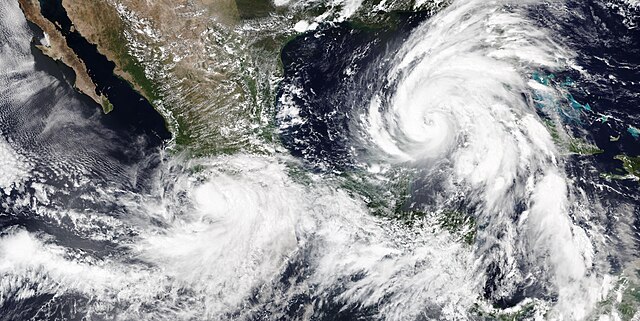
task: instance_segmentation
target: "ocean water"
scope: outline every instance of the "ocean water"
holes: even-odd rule
[[[638,155],[638,141],[627,128],[638,125],[638,54],[637,6],[624,2],[454,1],[439,13],[398,13],[385,25],[364,26],[347,22],[331,22],[301,34],[282,48],[283,80],[278,86],[276,119],[283,148],[269,153],[190,158],[166,148],[169,135],[160,116],[115,76],[90,44],[70,34],[70,45],[86,59],[98,85],[113,100],[116,109],[107,116],[90,100],[71,89],[71,71],[45,57],[33,47],[43,36],[25,20],[15,2],[0,6],[1,40],[0,113],[0,320],[480,320],[505,318],[524,320],[628,320],[637,312],[637,253],[638,181],[603,178],[602,173],[621,173],[616,154]],[[599,147],[603,153],[576,153],[576,144]],[[50,16],[67,29],[63,14],[53,7]],[[352,1],[345,12],[360,6]]]

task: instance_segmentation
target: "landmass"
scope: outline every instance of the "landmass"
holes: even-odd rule
[[[37,26],[43,31],[47,38],[49,44],[43,45],[35,45],[44,54],[57,61],[59,61],[71,68],[75,74],[75,83],[73,84],[76,89],[90,98],[102,107],[104,112],[107,113],[111,111],[113,107],[105,96],[97,93],[96,86],[89,75],[85,64],[66,43],[66,39],[53,23],[42,16],[40,4],[37,0],[18,0],[20,6],[25,15],[26,19]]]
[[[340,7],[325,7],[311,3],[274,2],[267,0],[208,0],[180,1],[160,0],[156,1],[136,0],[52,0],[60,1],[73,25],[74,30],[89,42],[97,46],[97,51],[115,64],[114,74],[125,80],[152,104],[165,119],[174,136],[175,150],[194,156],[215,155],[241,151],[270,153],[277,131],[273,118],[277,86],[281,77],[280,51],[287,42],[301,32],[293,27],[299,22],[345,21],[344,12]],[[36,0],[19,0],[29,20],[41,27],[55,43],[49,51],[54,58],[58,56],[53,52],[64,52],[67,58],[59,60],[73,68],[78,77],[76,87],[108,110],[110,105],[103,96],[98,95],[82,61],[66,46],[65,39],[50,21],[42,17]],[[388,20],[387,14],[395,10],[415,10],[412,1],[399,1],[382,8],[377,1],[365,1],[355,13],[350,13],[348,18],[366,25],[376,25]],[[440,1],[433,5],[425,4],[423,9],[435,12],[448,1]]]
[[[640,156],[635,157],[623,154],[616,155],[614,158],[622,163],[622,168],[627,174],[602,173],[601,176],[602,177],[609,180],[611,179],[622,180],[632,180],[636,181],[640,180]]]
[[[128,41],[125,35],[125,25],[114,6],[103,0],[62,0],[62,4],[77,31],[89,42],[97,46],[97,50],[115,64],[114,74],[125,80],[138,92],[150,102],[157,99],[157,90],[154,85],[147,77],[143,66],[130,53],[127,45]]]
[[[568,133],[561,132],[553,121],[548,119],[542,119],[543,123],[552,137],[552,139],[561,152],[566,154],[589,155],[601,154],[605,151],[601,149],[596,145],[591,143],[584,138],[574,137]]]

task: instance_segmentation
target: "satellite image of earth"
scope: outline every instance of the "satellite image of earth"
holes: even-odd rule
[[[640,0],[0,0],[0,321],[43,320],[319,320],[417,320],[640,320]]]

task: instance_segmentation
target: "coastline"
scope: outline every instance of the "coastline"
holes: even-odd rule
[[[96,103],[100,105],[105,113],[109,113],[113,107],[107,98],[102,94],[97,93],[96,89],[97,87],[89,75],[88,70],[85,64],[67,44],[65,39],[61,32],[57,29],[55,24],[45,18],[41,13],[41,8],[38,0],[18,0],[19,5],[27,20],[40,28],[47,38],[49,43],[48,45],[35,45],[41,52],[54,60],[59,61],[72,69],[75,74],[75,83],[73,84],[76,89],[90,98]]]

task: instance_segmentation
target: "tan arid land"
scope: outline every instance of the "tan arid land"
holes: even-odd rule
[[[265,37],[260,33],[270,33],[276,26],[281,30],[290,30],[289,21],[268,16],[275,9],[269,1],[255,0],[250,4],[262,3],[257,10],[240,11],[235,0],[168,1],[118,0],[61,0],[76,30],[88,41],[97,45],[98,51],[116,64],[115,74],[127,81],[162,113],[176,136],[176,144],[198,154],[224,153],[228,151],[242,149],[250,145],[249,140],[263,133],[255,133],[256,123],[264,126],[263,108],[270,108],[273,84],[270,79],[277,74],[279,48],[285,37],[277,40]],[[266,32],[249,26],[254,23],[274,25]],[[250,20],[242,17],[260,18]]]
[[[127,43],[125,36],[125,25],[114,6],[104,0],[62,0],[62,4],[77,31],[86,39],[91,43],[96,45],[100,53],[104,55],[111,61],[115,63],[114,75],[115,74],[125,80],[137,91],[150,101],[155,100],[155,94],[153,88],[144,73],[144,69],[129,53]]]
[[[104,112],[107,113],[111,110],[111,105],[105,96],[96,93],[96,86],[88,74],[86,66],[80,58],[67,46],[66,41],[63,36],[53,23],[42,16],[40,12],[40,3],[36,0],[18,0],[21,8],[29,21],[37,25],[48,36],[49,46],[41,45],[36,45],[44,54],[55,60],[60,61],[71,68],[74,72],[76,76],[74,87],[89,97],[103,107]]]
[[[115,63],[114,73],[127,81],[139,92],[163,115],[175,137],[176,147],[193,155],[209,155],[241,151],[270,152],[273,148],[268,145],[276,136],[273,120],[275,92],[281,76],[280,51],[285,43],[297,34],[293,27],[299,20],[309,20],[318,15],[320,11],[288,6],[278,7],[268,0],[61,0],[76,30],[86,39],[97,46],[99,52]],[[362,12],[372,12],[371,8],[365,8]],[[36,0],[18,0],[27,3]]]
[[[177,122],[178,144],[193,146],[197,152],[222,151],[244,148],[250,136],[247,132],[254,120],[260,122],[260,110],[267,105],[258,88],[271,88],[267,78],[276,70],[279,48],[270,52],[255,53],[259,48],[252,47],[252,43],[257,41],[262,37],[242,28],[252,22],[242,20],[235,0],[168,1],[120,0],[113,3],[121,8],[120,12],[129,25],[131,45],[134,49],[142,44],[146,47],[136,55],[148,66],[156,65],[154,80],[162,86],[166,102]],[[265,17],[263,23],[272,23],[270,17]],[[265,60],[258,63],[255,59]]]

